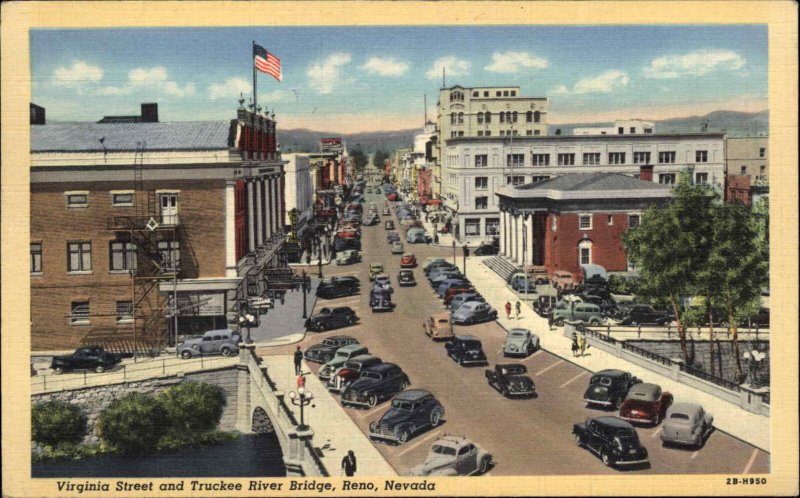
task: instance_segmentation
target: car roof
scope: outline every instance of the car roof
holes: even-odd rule
[[[356,344],[352,344],[344,346],[337,351],[342,352],[348,352],[355,351],[360,349],[365,348],[365,346],[361,344],[357,343]]]
[[[661,387],[655,384],[644,383],[640,383],[632,386],[628,392],[627,399],[640,399],[654,401],[657,396],[661,391]]]
[[[684,402],[679,402],[671,405],[669,409],[669,413],[684,413],[688,414],[691,413],[695,413],[702,410],[702,406],[696,403]]]
[[[404,257],[415,257],[415,255],[411,253],[405,253],[401,256]]]
[[[470,441],[463,436],[453,435],[445,434],[447,435],[442,436],[435,441],[434,444],[440,444],[444,443],[444,445],[455,445],[462,446]]]
[[[328,340],[335,340],[339,341],[346,340],[355,340],[355,338],[351,336],[345,335],[333,335],[335,336],[330,336],[325,339]]]
[[[363,354],[352,358],[348,361],[348,363],[357,362],[362,362],[376,360],[380,362],[381,360],[380,358],[374,355],[368,354]]]
[[[410,390],[406,390],[395,396],[394,400],[400,400],[413,402],[432,395],[429,391],[421,389],[412,389]]]
[[[608,370],[604,370],[596,372],[595,375],[601,375],[611,377],[618,377],[626,375],[626,372],[620,370],[614,369],[606,369]]]
[[[383,265],[380,263],[370,263],[370,267],[373,268],[379,268],[377,267],[383,268]]]
[[[339,306],[341,307],[336,307],[332,308],[332,310],[337,311],[353,311],[352,308],[345,306]]]
[[[462,308],[467,308],[471,309],[475,308],[480,305],[485,303],[481,303],[476,301],[471,301],[469,302],[465,302],[462,306]]]
[[[512,370],[520,370],[523,372],[527,372],[527,369],[525,365],[518,363],[510,363],[508,364],[498,364],[497,363],[496,368]]]
[[[455,337],[457,340],[466,341],[475,341],[480,342],[478,338],[474,336],[470,335],[459,335]]]
[[[524,335],[531,334],[531,331],[527,329],[523,328],[513,328],[509,330],[509,335],[514,334],[520,334]]]
[[[617,417],[609,416],[599,416],[592,419],[598,423],[599,423],[608,427],[629,429],[634,430],[636,429],[628,422]]]
[[[374,372],[381,372],[389,370],[395,368],[399,368],[396,364],[392,363],[381,363],[374,365],[370,366],[367,370]]]
[[[451,317],[451,316],[449,312],[442,312],[438,313],[434,313],[429,316],[435,320],[447,319],[448,321]]]

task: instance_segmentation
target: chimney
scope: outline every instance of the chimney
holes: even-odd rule
[[[641,165],[640,170],[639,179],[643,181],[648,181],[653,182],[653,165]]]
[[[33,103],[30,103],[30,125],[42,125],[46,124],[45,119],[45,108],[37,105]]]
[[[158,103],[141,103],[141,121],[144,122],[155,123],[159,122],[158,115]]]

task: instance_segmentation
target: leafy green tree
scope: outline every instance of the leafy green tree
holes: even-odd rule
[[[172,430],[181,433],[193,433],[209,431],[216,429],[222,415],[225,404],[225,397],[221,388],[212,384],[197,382],[184,382],[171,387],[161,393],[156,397],[162,406],[170,426]]]
[[[87,425],[87,417],[79,407],[63,401],[49,401],[35,404],[32,408],[32,440],[53,446],[62,443],[78,443],[85,434]]]
[[[131,453],[147,451],[155,448],[169,426],[163,406],[156,398],[143,393],[133,392],[111,402],[98,418],[98,432],[103,440],[122,451]]]
[[[374,154],[373,163],[377,168],[383,168],[386,160],[390,159],[390,154],[386,151],[382,149],[378,149]]]
[[[364,170],[369,161],[368,157],[361,148],[357,148],[349,151],[349,159],[354,163],[355,167],[357,173],[363,173]]]
[[[640,295],[665,298],[675,315],[683,359],[688,365],[689,357],[686,340],[686,325],[683,319],[682,299],[692,293],[698,273],[704,266],[711,243],[711,208],[717,197],[712,190],[705,186],[692,184],[690,171],[683,171],[673,192],[673,198],[663,207],[651,206],[643,214],[640,226],[625,235],[624,242],[628,256],[639,270],[638,290]]]

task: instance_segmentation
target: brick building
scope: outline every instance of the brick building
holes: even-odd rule
[[[500,207],[500,252],[518,265],[544,265],[550,274],[557,270],[571,271],[576,279],[581,279],[581,265],[599,265],[612,272],[624,272],[629,270],[628,263],[623,244],[623,235],[629,229],[639,225],[643,211],[650,205],[662,205],[672,197],[671,187],[617,173],[571,173],[547,180],[515,187],[509,185],[497,190]]]
[[[284,202],[284,163],[276,149],[275,120],[240,108],[235,120],[192,122],[125,121],[111,120],[101,123],[44,124],[31,126],[31,337],[33,350],[68,349],[85,342],[112,342],[126,349],[158,348],[174,340],[177,335],[197,333],[235,323],[247,298],[264,295],[270,287],[269,269],[286,267],[282,251],[285,213]]]

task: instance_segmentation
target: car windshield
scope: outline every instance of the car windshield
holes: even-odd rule
[[[337,341],[330,339],[325,339],[322,344],[328,346],[335,346],[337,342]]]
[[[394,400],[392,403],[392,407],[398,409],[408,411],[410,411],[413,405],[409,402],[400,400]]]
[[[682,413],[672,413],[670,416],[671,419],[688,420],[691,418],[686,414]]]
[[[526,332],[520,331],[512,331],[511,334],[513,336],[522,337],[526,336]]]
[[[338,351],[336,354],[337,357],[347,358],[350,356],[348,352],[344,351]]]
[[[439,445],[434,445],[431,450],[432,453],[437,454],[445,455],[449,455],[456,456],[456,449],[448,446]]]
[[[364,378],[380,379],[381,377],[379,373],[366,371],[361,373],[361,377]]]
[[[603,376],[595,376],[590,379],[590,384],[599,384],[605,386],[609,386],[613,383],[612,382],[611,378]]]

